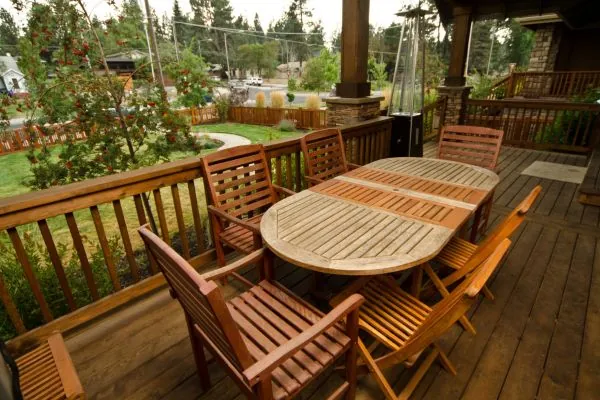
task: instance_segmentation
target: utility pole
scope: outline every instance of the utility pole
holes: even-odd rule
[[[177,21],[173,20],[172,28],[173,32],[173,37],[175,49],[177,63],[178,62],[180,61],[179,56],[178,46],[176,28],[176,22]]]
[[[227,35],[228,34],[224,33],[224,41],[226,57],[227,66],[227,70],[228,82],[231,78],[231,74],[229,60],[228,52],[227,39]]]
[[[166,99],[166,94],[164,86],[164,79],[159,55],[153,23],[151,9],[149,4],[149,0],[144,0],[146,12],[148,28],[149,40],[150,38],[151,53],[153,53],[156,72],[159,78],[154,80],[162,89],[164,99]]]

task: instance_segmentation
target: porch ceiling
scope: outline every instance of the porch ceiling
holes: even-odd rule
[[[456,7],[467,7],[472,9],[474,17],[480,19],[494,17],[519,17],[535,15],[541,15],[547,13],[556,13],[561,16],[567,25],[573,29],[582,29],[600,26],[600,3],[596,0],[435,0],[440,16],[444,24],[451,22],[453,18],[453,9]]]

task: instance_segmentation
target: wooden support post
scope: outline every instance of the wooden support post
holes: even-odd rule
[[[471,26],[473,19],[471,9],[467,7],[455,7],[453,11],[454,19],[454,26],[452,42],[450,62],[448,71],[448,75],[445,79],[445,86],[464,86],[466,82],[465,75],[465,71],[468,52],[469,39],[471,31]]]
[[[342,44],[341,55],[341,82],[336,85],[337,96],[347,98],[358,98],[370,96],[370,84],[367,73],[368,63],[369,12],[369,6],[370,0],[343,0]]]

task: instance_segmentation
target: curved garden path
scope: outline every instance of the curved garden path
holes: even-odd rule
[[[233,134],[221,133],[206,133],[200,132],[195,134],[198,136],[203,136],[205,135],[213,139],[223,142],[223,145],[218,149],[220,150],[237,146],[251,144],[250,140],[244,137],[237,135]]]

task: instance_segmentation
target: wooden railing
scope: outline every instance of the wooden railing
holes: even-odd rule
[[[17,196],[0,200],[0,244],[3,249],[0,259],[0,319],[5,338],[18,335],[9,342],[12,349],[22,350],[55,330],[68,331],[128,302],[163,286],[164,281],[154,265],[149,264],[136,230],[139,225],[148,224],[197,268],[214,258],[199,159],[195,157],[187,159]],[[380,118],[341,128],[349,161],[362,164],[388,156],[391,131],[391,118]],[[305,188],[304,167],[298,138],[266,143],[265,149],[271,164],[273,181],[297,192]]]
[[[282,120],[288,120],[295,121],[297,128],[304,129],[319,129],[327,126],[327,111],[323,109],[316,110],[299,108],[278,108],[238,107],[230,107],[228,114],[228,121],[247,124],[266,125],[272,126],[277,124]]]
[[[521,97],[539,99],[539,98],[556,99],[573,99],[584,96],[591,89],[600,88],[600,71],[563,71],[561,72],[531,72],[513,73],[507,79],[500,82],[494,86],[490,99],[496,99],[503,98],[497,95],[504,92],[504,98]]]
[[[599,132],[600,124],[600,105],[583,103],[526,101],[502,100],[468,100],[464,124],[490,127],[505,131],[504,144],[540,149],[550,149],[577,152],[588,152]]]
[[[445,96],[436,101],[423,107],[423,131],[424,141],[435,140],[439,135],[441,126],[445,118],[447,99]]]
[[[489,100],[499,100],[504,99],[506,96],[507,98],[508,88],[511,76],[509,75],[496,82],[490,89],[490,95],[486,98]]]

